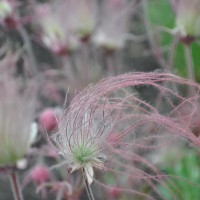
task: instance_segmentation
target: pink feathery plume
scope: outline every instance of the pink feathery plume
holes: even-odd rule
[[[153,196],[157,195],[164,199],[164,197],[155,185],[160,184],[170,192],[175,200],[175,196],[164,181],[170,177],[165,175],[153,164],[142,156],[146,151],[155,151],[182,138],[193,143],[199,147],[200,141],[198,137],[194,135],[190,129],[190,123],[195,112],[197,101],[199,97],[198,93],[190,97],[184,97],[184,88],[190,86],[199,91],[199,85],[190,81],[171,74],[161,73],[155,73],[133,72],[113,77],[107,78],[94,85],[90,86],[76,96],[69,107],[65,110],[58,126],[58,132],[53,135],[52,139],[56,146],[59,152],[64,158],[64,162],[59,165],[65,164],[69,172],[81,169],[85,171],[86,177],[89,184],[94,181],[104,188],[113,189],[113,185],[106,181],[106,176],[110,176],[116,182],[119,180],[124,180],[117,184],[117,189],[129,193],[145,197],[145,199],[155,199]],[[153,96],[162,95],[162,106],[158,106],[156,101],[149,102],[138,95],[133,88],[141,89],[142,87],[154,92]],[[146,194],[138,189],[140,182],[146,182],[144,183],[153,189],[154,195]],[[96,168],[102,175],[101,180],[94,178]],[[183,108],[188,107],[190,111],[183,117]],[[163,86],[161,82],[167,82],[169,87]]]

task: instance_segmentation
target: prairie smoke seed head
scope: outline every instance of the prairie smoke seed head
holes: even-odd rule
[[[84,169],[87,176],[88,183],[92,184],[93,178],[93,167],[99,168],[103,168],[103,164],[106,159],[106,156],[104,152],[105,142],[106,144],[107,135],[110,129],[110,121],[107,116],[107,121],[105,118],[106,114],[101,116],[100,110],[96,110],[88,109],[84,111],[79,115],[79,110],[81,113],[81,107],[76,109],[70,106],[66,111],[60,121],[58,125],[58,132],[52,136],[53,141],[58,149],[59,153],[65,158],[64,164],[66,164],[69,172],[71,173],[75,171],[80,169]]]
[[[82,170],[86,186],[94,181],[107,189],[115,189],[112,197],[120,195],[121,191],[133,193],[145,197],[144,199],[156,199],[148,194],[132,189],[135,185],[137,189],[139,184],[144,181],[146,185],[150,186],[159,196],[163,196],[157,190],[157,183],[162,183],[166,177],[148,160],[143,157],[143,153],[150,149],[157,149],[166,145],[181,137],[190,140],[199,146],[199,141],[197,141],[197,137],[192,134],[188,128],[189,123],[185,123],[185,119],[189,120],[196,107],[192,101],[197,101],[196,96],[186,98],[172,89],[160,85],[162,81],[166,81],[171,84],[184,85],[193,86],[199,90],[199,85],[187,80],[171,74],[134,72],[104,79],[95,85],[90,86],[78,94],[72,101],[68,109],[65,110],[63,115],[58,124],[58,132],[53,135],[52,139],[56,146],[59,152],[64,158],[63,164],[67,165],[69,172],[77,170]],[[161,111],[144,100],[133,94],[130,87],[140,86],[145,85],[151,86],[163,94],[163,104],[169,111]],[[105,179],[97,180],[93,179],[94,173],[94,169],[104,169]],[[184,104],[189,105],[191,109],[186,116],[181,114],[180,110]],[[163,144],[157,143],[162,139],[166,140]],[[111,181],[105,178],[110,174],[111,176]],[[120,179],[123,184],[115,182]],[[114,181],[112,182],[112,176]]]

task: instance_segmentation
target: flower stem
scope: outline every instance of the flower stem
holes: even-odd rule
[[[189,79],[195,82],[195,75],[193,62],[192,57],[192,53],[190,47],[190,45],[184,45],[185,53],[186,61],[188,76]],[[194,95],[195,93],[195,92],[194,88],[190,87],[189,88],[189,96]]]
[[[95,200],[95,198],[94,198],[92,190],[88,182],[86,175],[85,169],[83,168],[82,170],[83,178],[85,185],[85,189],[86,187],[87,194],[89,198],[89,200]]]
[[[162,56],[158,42],[156,38],[156,34],[153,29],[148,15],[148,0],[143,0],[142,3],[143,10],[144,16],[143,21],[144,19],[144,23],[147,34],[148,40],[150,47],[153,52],[153,54],[156,59],[161,67],[165,70],[166,66],[166,63]]]
[[[179,39],[177,35],[175,34],[172,40],[171,46],[169,54],[168,67],[168,71],[171,73],[173,73],[173,69],[174,61],[176,53],[176,49],[177,45]]]
[[[32,75],[36,75],[38,70],[37,66],[37,62],[34,54],[32,44],[28,34],[26,30],[23,26],[19,26],[18,28],[18,32],[20,33],[22,38],[27,52],[30,60],[31,68]]]
[[[173,70],[174,60],[176,52],[176,48],[178,40],[178,36],[177,35],[173,35],[175,36],[173,37],[170,50],[168,60],[166,67],[166,71],[170,73],[173,73]],[[157,99],[155,103],[155,107],[157,110],[162,102],[162,97],[163,99],[162,93],[159,93],[157,97]],[[166,80],[163,84],[164,87],[167,87],[168,83]],[[175,85],[172,86],[175,88]]]
[[[193,81],[195,81],[195,76],[193,63],[192,58],[191,50],[189,45],[185,45],[185,53],[187,65],[188,74],[188,78]]]
[[[84,78],[84,82],[87,86],[89,83],[89,47],[88,43],[83,43],[83,50],[82,54],[83,52],[82,58],[83,58],[82,62],[83,60],[83,66]]]
[[[15,200],[23,200],[23,198],[20,186],[18,179],[18,177],[16,173],[17,172],[11,172],[10,177],[10,181],[12,189],[12,190],[14,197]]]

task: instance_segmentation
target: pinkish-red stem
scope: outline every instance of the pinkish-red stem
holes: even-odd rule
[[[10,181],[12,189],[12,190],[14,197],[15,200],[23,200],[22,192],[20,186],[17,174],[15,173],[17,172],[11,172],[10,177]]]

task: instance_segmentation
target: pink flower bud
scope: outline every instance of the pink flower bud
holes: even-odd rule
[[[48,168],[42,165],[38,165],[36,166],[31,170],[30,175],[30,179],[38,184],[40,184],[48,180],[50,176],[50,174]]]
[[[57,122],[55,114],[55,109],[51,108],[47,108],[40,114],[39,118],[39,122],[43,127],[47,129],[47,131],[51,131],[56,128],[57,124]]]

